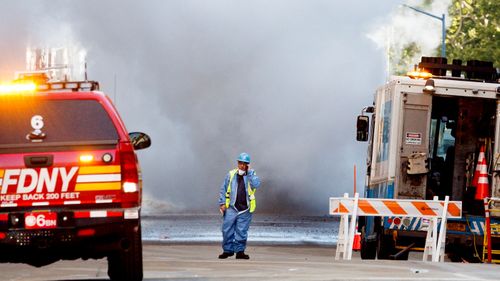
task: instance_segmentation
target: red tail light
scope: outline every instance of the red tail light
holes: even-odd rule
[[[128,142],[124,142],[119,144],[120,154],[121,175],[122,181],[122,187],[123,191],[127,193],[134,192],[138,192],[138,182],[139,184],[137,163],[136,156],[132,144]]]

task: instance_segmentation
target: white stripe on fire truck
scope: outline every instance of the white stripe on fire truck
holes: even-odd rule
[[[2,185],[3,180],[4,179],[0,178],[0,185]]]
[[[33,201],[32,206],[48,206],[49,204],[49,202],[34,202]]]
[[[96,199],[95,201],[97,204],[102,203],[111,203],[114,201],[111,199]]]
[[[74,201],[64,201],[64,205],[70,205],[81,204],[81,201],[77,200],[72,200]]]
[[[93,218],[107,217],[107,211],[90,211],[90,217]]]
[[[101,210],[97,211],[89,211],[75,212],[74,215],[75,218],[96,218],[115,217],[119,217],[123,216],[123,212],[121,211],[112,211]]]
[[[102,182],[112,182],[121,181],[121,174],[95,174],[93,175],[79,175],[77,178],[77,183],[83,183]]]
[[[1,205],[0,203],[0,207],[17,207],[18,204],[16,203],[2,203]]]

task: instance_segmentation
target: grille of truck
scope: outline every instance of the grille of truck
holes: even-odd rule
[[[52,230],[41,230],[39,231],[16,231],[8,234],[8,238],[12,241],[18,246],[34,246],[42,248],[46,247],[53,243],[54,241],[58,241],[58,243],[68,243],[73,241],[75,235],[68,233],[57,233]]]

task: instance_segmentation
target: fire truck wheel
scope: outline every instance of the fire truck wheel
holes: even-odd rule
[[[361,230],[361,245],[360,254],[362,259],[371,259],[371,260],[375,259],[376,255],[376,253],[377,241],[367,241],[365,235],[366,235],[365,230],[365,226],[363,226]]]
[[[137,232],[131,231],[128,240],[123,242],[123,245],[125,249],[108,256],[108,275],[112,281],[143,281],[143,271],[142,248],[141,232],[140,223],[139,224],[139,228]]]

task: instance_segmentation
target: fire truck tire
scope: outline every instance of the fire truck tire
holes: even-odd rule
[[[110,255],[108,257],[108,275],[112,281],[143,281],[143,270],[142,247],[141,233],[140,222],[138,232],[131,231],[130,237],[126,249]]]
[[[377,259],[382,260],[389,259],[391,255],[395,254],[395,243],[391,235],[387,235],[382,232],[378,232],[377,245]]]
[[[372,260],[375,259],[376,255],[377,245],[377,241],[367,241],[365,235],[365,226],[363,226],[361,230],[361,245],[360,254],[362,259]]]

